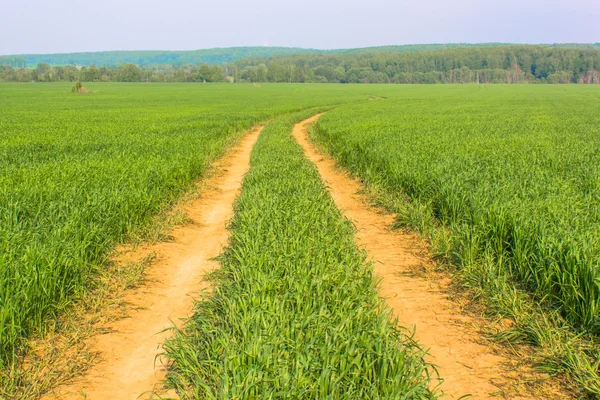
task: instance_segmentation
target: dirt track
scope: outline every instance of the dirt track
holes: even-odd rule
[[[111,333],[95,337],[90,346],[101,355],[102,361],[70,386],[57,388],[47,399],[111,399],[128,400],[149,398],[153,392],[173,398],[175,393],[162,393],[162,382],[164,378],[164,370],[160,359],[155,359],[161,351],[161,345],[170,332],[161,332],[173,324],[180,325],[181,319],[191,315],[193,303],[192,297],[208,286],[203,280],[204,275],[218,266],[218,262],[211,259],[219,255],[228,238],[226,224],[233,215],[233,204],[240,188],[243,177],[248,170],[251,150],[262,128],[256,128],[242,140],[241,144],[216,163],[214,175],[206,181],[206,190],[202,192],[199,199],[186,204],[184,208],[187,216],[195,223],[176,228],[171,234],[173,241],[145,247],[125,255],[127,259],[134,260],[153,252],[158,256],[148,270],[147,284],[125,299],[133,305],[130,317],[119,321],[110,326]]]
[[[156,358],[168,332],[159,333],[173,324],[180,325],[180,319],[192,315],[192,297],[209,284],[203,281],[204,274],[218,267],[218,262],[210,259],[217,256],[229,238],[226,224],[233,215],[233,205],[244,175],[248,171],[250,153],[262,128],[257,128],[223,159],[215,165],[216,174],[208,180],[199,200],[192,201],[185,206],[186,215],[195,223],[177,228],[171,233],[173,241],[141,248],[126,255],[127,260],[142,258],[153,252],[157,254],[157,259],[148,270],[148,283],[126,298],[132,305],[131,317],[110,325],[111,333],[96,337],[90,347],[100,353],[103,360],[70,386],[58,388],[45,399],[148,399],[154,392],[169,399],[177,396],[162,390],[164,372],[161,360]],[[315,116],[295,126],[293,133],[308,157],[317,167],[337,206],[357,227],[357,241],[375,262],[374,271],[381,279],[381,295],[399,318],[400,326],[417,328],[415,337],[431,354],[428,360],[436,365],[444,381],[442,388],[448,399],[457,399],[470,393],[474,399],[489,399],[499,388],[492,383],[504,381],[501,363],[505,360],[480,343],[482,338],[473,324],[477,322],[466,316],[447,294],[448,281],[433,282],[416,274],[428,261],[422,243],[414,236],[390,230],[395,217],[374,211],[363,194],[359,194],[360,184],[335,167],[333,160],[318,153],[308,140],[306,126],[319,117]]]
[[[382,278],[380,286],[381,295],[398,316],[399,324],[405,327],[416,327],[415,337],[422,346],[430,352],[429,361],[438,366],[438,370],[444,381],[442,388],[448,399],[457,399],[470,393],[474,399],[487,399],[499,390],[491,380],[503,381],[500,364],[506,359],[493,354],[490,349],[478,343],[482,338],[477,330],[470,326],[474,321],[459,310],[458,306],[449,299],[446,293],[448,282],[432,282],[416,275],[428,261],[424,255],[426,250],[416,237],[390,230],[395,216],[382,214],[373,209],[364,195],[358,194],[361,189],[360,184],[336,167],[333,160],[318,153],[308,138],[307,125],[317,120],[319,116],[315,116],[295,126],[293,134],[304,150],[306,155],[316,166],[338,207],[357,227],[357,243],[366,250],[374,262],[374,273]]]

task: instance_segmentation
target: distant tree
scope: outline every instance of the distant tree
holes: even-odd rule
[[[302,67],[295,65],[292,66],[291,77],[291,82],[297,82],[302,83],[306,81],[306,75],[305,71]]]
[[[320,81],[329,82],[339,82],[335,69],[328,65],[323,66],[319,66],[312,69],[314,73],[316,79]]]
[[[42,62],[37,65],[37,66],[34,73],[34,80],[42,82],[47,81],[51,80],[50,79],[49,75],[52,70],[52,68],[48,63]]]
[[[221,82],[225,81],[225,75],[224,68],[220,66],[214,64],[211,68],[211,82]]]
[[[0,81],[5,82],[15,81],[16,74],[15,70],[12,66],[8,65],[0,65]]]
[[[254,68],[250,76],[250,80],[253,82],[266,82],[267,80],[267,76],[268,70],[266,65],[262,63],[254,67]]]
[[[267,80],[270,82],[278,82],[280,83],[289,81],[289,73],[284,66],[278,63],[273,63],[269,65],[267,72]]]
[[[210,65],[206,64],[201,64],[198,68],[198,81],[203,82],[211,82],[212,72],[210,68]]]
[[[134,64],[124,64],[118,68],[115,75],[116,81],[123,82],[139,82],[141,79],[141,70]]]
[[[83,67],[80,72],[80,78],[82,81],[89,82],[95,82],[100,81],[100,70],[93,64],[88,67],[90,68]]]
[[[34,80],[36,76],[36,74],[34,70],[27,69],[25,68],[21,68],[23,69],[18,69],[16,74],[15,79],[18,82],[29,82]]]

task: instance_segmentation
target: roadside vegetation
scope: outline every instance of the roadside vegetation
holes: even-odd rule
[[[365,261],[366,255],[356,247],[351,223],[343,217],[331,199],[314,166],[305,158],[301,149],[290,134],[294,123],[318,112],[314,110],[277,120],[264,129],[252,153],[250,172],[245,177],[241,194],[236,204],[230,242],[221,259],[222,268],[214,273],[211,294],[197,303],[196,313],[165,347],[172,363],[169,381],[184,398],[229,399],[277,398],[320,399],[330,398],[343,399],[436,399],[431,387],[436,383],[434,371],[423,360],[424,353],[410,337],[409,333],[398,328],[379,296],[371,268]]]
[[[598,336],[600,332],[600,201],[599,116],[594,108],[581,106],[598,102],[600,95],[594,88],[516,87],[478,87],[462,92],[432,88],[418,90],[408,88],[389,96],[387,100],[337,108],[320,118],[312,137],[330,152],[339,162],[366,183],[376,198],[398,214],[398,226],[415,228],[428,237],[439,260],[455,267],[462,284],[486,305],[490,314],[511,318],[514,326],[497,334],[500,339],[539,347],[536,363],[550,372],[567,372],[579,388],[594,396],[600,395]]]

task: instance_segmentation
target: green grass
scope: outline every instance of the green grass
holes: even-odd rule
[[[265,128],[252,152],[250,172],[245,177],[241,194],[236,204],[230,242],[221,260],[222,269],[215,273],[212,294],[196,304],[196,313],[165,347],[173,363],[168,380],[184,398],[239,399],[267,398],[274,399],[427,399],[436,397],[429,389],[431,369],[422,361],[423,352],[404,332],[399,330],[379,296],[370,265],[365,265],[365,254],[355,246],[352,226],[335,206],[313,165],[304,157],[301,149],[290,135],[293,123],[317,111],[280,119]]]
[[[471,289],[496,311],[515,320],[516,328],[502,334],[501,338],[543,347],[541,366],[552,371],[568,371],[589,393],[600,394],[597,337],[600,331],[600,117],[595,106],[600,99],[600,91],[595,87],[472,86],[468,88],[443,87],[416,89],[410,86],[389,95],[388,100],[337,108],[321,118],[313,135],[339,162],[363,180],[381,200],[398,213],[398,226],[412,226],[429,237],[440,260],[457,266],[464,285]]]
[[[259,88],[244,85],[112,84],[89,84],[90,93],[82,95],[71,94],[71,84],[1,84],[0,89],[0,250],[0,366],[10,366],[23,353],[26,338],[33,332],[43,333],[47,322],[68,307],[74,297],[85,295],[87,284],[104,262],[114,245],[144,233],[153,222],[153,217],[166,208],[196,180],[204,175],[211,162],[251,126],[279,115],[319,105],[329,105],[369,98],[365,88],[328,87],[312,85],[263,86]]]

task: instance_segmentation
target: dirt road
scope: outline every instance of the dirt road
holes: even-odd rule
[[[161,346],[170,333],[163,330],[175,324],[181,326],[181,319],[192,315],[193,297],[209,285],[203,281],[204,274],[218,267],[218,262],[211,259],[220,254],[222,247],[227,244],[228,236],[226,225],[233,215],[233,204],[240,188],[243,177],[248,170],[251,150],[262,128],[256,128],[223,158],[214,164],[214,174],[205,183],[206,190],[202,192],[199,198],[185,205],[184,210],[193,223],[176,228],[170,233],[172,241],[136,249],[133,253],[124,255],[129,259],[134,260],[153,252],[158,256],[148,269],[147,284],[125,299],[133,305],[130,317],[119,321],[108,327],[110,333],[95,337],[90,346],[101,355],[102,361],[68,387],[58,387],[47,399],[111,399],[128,400],[150,398],[154,392],[170,398],[176,397],[174,393],[165,393],[162,389],[164,367],[158,355],[161,351]]]

